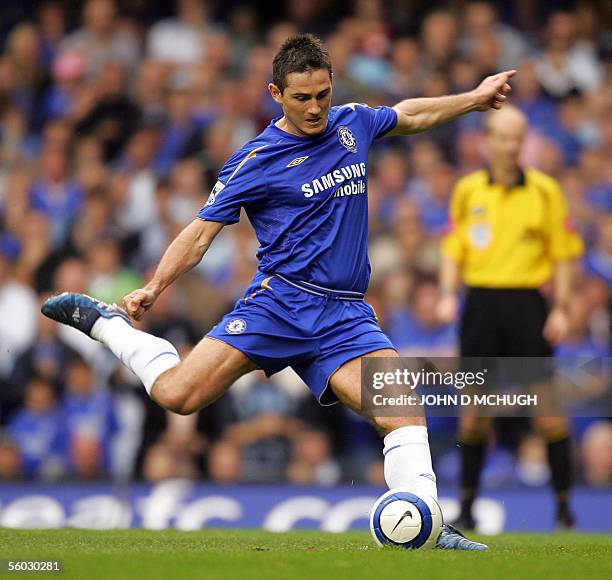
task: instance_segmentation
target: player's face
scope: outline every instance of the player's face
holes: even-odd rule
[[[330,75],[326,68],[300,73],[289,73],[286,80],[287,85],[282,93],[273,83],[269,85],[270,92],[275,101],[280,104],[283,110],[284,116],[278,124],[280,128],[298,136],[314,136],[323,132],[327,128],[329,107],[331,106],[332,86]]]

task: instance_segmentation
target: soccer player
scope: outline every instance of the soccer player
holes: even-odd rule
[[[45,315],[76,328],[104,344],[140,378],[151,398],[163,407],[178,414],[190,414],[213,402],[240,376],[260,367],[269,375],[291,365],[323,406],[339,401],[359,412],[361,408],[360,387],[360,356],[397,357],[395,349],[378,325],[373,309],[363,300],[370,274],[367,246],[368,225],[367,204],[368,152],[376,137],[415,134],[471,111],[502,107],[514,70],[490,76],[471,92],[451,96],[405,100],[392,107],[373,108],[355,103],[332,107],[332,66],[327,51],[316,37],[305,33],[288,39],[275,55],[269,92],[284,114],[270,122],[269,126],[228,160],[198,217],[169,245],[150,283],[124,297],[125,311],[83,295],[64,294],[50,299],[43,307]],[[222,226],[238,222],[243,207],[259,239],[259,269],[244,296],[182,361],[171,343],[132,328],[130,318],[140,320],[165,288],[200,261]],[[390,488],[406,486],[437,496],[424,418],[375,417],[373,423],[384,436],[385,476]],[[468,540],[451,527],[445,527],[437,544],[444,549],[483,550],[487,546]]]
[[[468,288],[460,324],[460,350],[463,357],[551,357],[554,346],[564,339],[568,328],[567,311],[570,297],[572,260],[582,253],[582,241],[572,227],[563,195],[556,180],[534,169],[521,169],[519,158],[527,127],[526,115],[508,104],[503,110],[489,113],[486,118],[486,137],[490,157],[489,168],[467,175],[458,182],[452,196],[450,208],[451,227],[443,240],[440,282],[443,296],[439,304],[439,316],[448,323],[456,318],[458,307],[457,289],[460,277]],[[475,524],[472,511],[491,427],[491,417],[463,416],[460,420],[458,436],[462,461],[462,495],[461,512],[457,524],[472,530]],[[557,504],[557,527],[563,529],[573,528],[573,518],[567,503],[572,465],[568,423],[563,417],[534,417],[534,425],[547,441],[548,457]],[[535,368],[540,364],[537,360],[527,367],[533,382],[545,384],[548,377],[545,368]],[[550,310],[538,288],[552,279],[554,288],[553,306]]]

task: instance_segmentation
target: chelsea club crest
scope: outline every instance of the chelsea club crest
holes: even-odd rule
[[[239,334],[243,333],[246,329],[247,325],[244,319],[236,318],[231,320],[226,324],[225,329],[229,334]]]
[[[349,128],[345,126],[340,126],[337,131],[338,137],[341,144],[349,151],[353,153],[357,153],[357,143],[355,137]]]

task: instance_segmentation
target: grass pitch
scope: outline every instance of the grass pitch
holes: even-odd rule
[[[204,530],[196,532],[131,530],[114,531],[56,530],[16,530],[0,529],[0,559],[62,559],[64,564],[63,577],[78,579],[180,580],[185,579],[283,579],[384,580],[395,578],[432,580],[438,578],[480,580],[491,578],[497,580],[533,578],[551,580],[558,578],[583,580],[612,578],[612,536],[575,534],[509,534],[481,539],[490,545],[490,552],[407,551],[400,549],[380,549],[374,545],[368,533],[358,532],[335,534],[310,531],[279,534],[260,531]],[[19,573],[19,577],[42,576],[41,572],[32,574]]]

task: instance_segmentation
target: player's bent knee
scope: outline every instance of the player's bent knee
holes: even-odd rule
[[[151,396],[154,401],[165,409],[172,412],[182,415],[188,415],[193,413],[198,410],[194,405],[189,403],[189,389],[184,388],[180,383],[172,382],[164,380],[160,376],[160,380],[156,381],[151,390]]]
[[[225,389],[224,383],[212,381],[208,378],[189,378],[182,374],[175,373],[171,376],[162,374],[151,390],[151,396],[155,402],[167,410],[182,415],[189,415],[194,413],[214,402]]]
[[[181,412],[185,402],[185,397],[177,393],[169,392],[156,384],[153,387],[151,391],[151,398],[159,405],[165,409],[179,414],[185,414]]]

